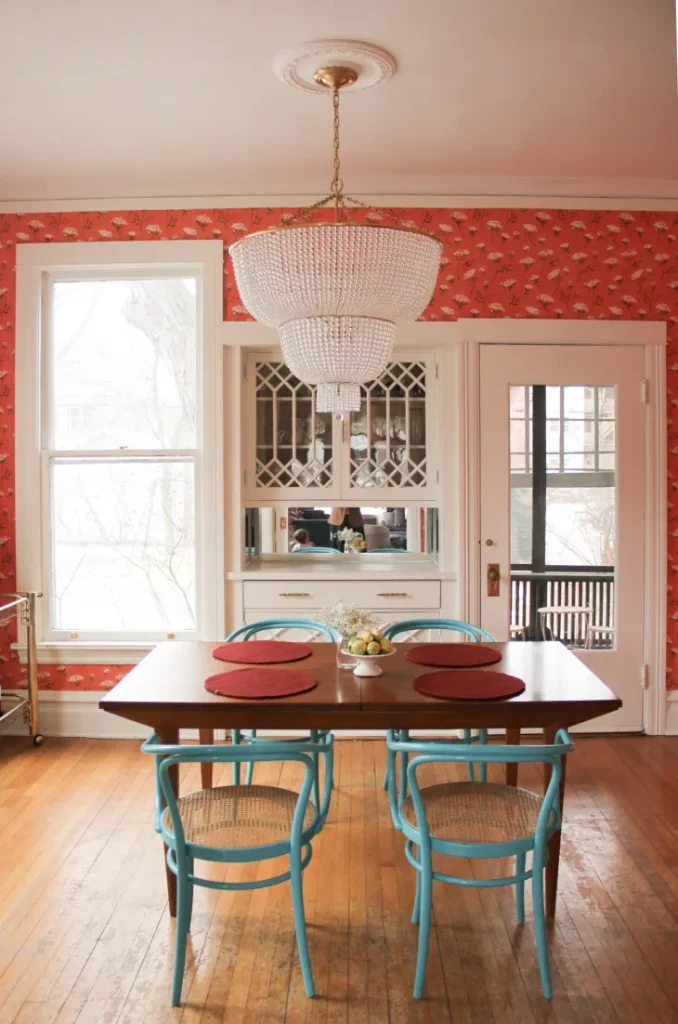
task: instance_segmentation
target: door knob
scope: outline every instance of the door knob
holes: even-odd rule
[[[500,588],[500,567],[498,563],[488,563],[486,572],[487,588],[487,596],[492,597],[499,596]]]

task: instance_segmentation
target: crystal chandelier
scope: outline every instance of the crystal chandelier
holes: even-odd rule
[[[244,306],[256,320],[278,329],[283,357],[290,370],[303,382],[317,386],[316,405],[317,411],[341,413],[360,410],[360,384],[378,378],[385,370],[392,353],[397,322],[416,320],[428,305],[437,277],[442,249],[440,241],[423,232],[383,224],[354,222],[355,213],[367,209],[363,203],[344,195],[339,156],[339,91],[358,80],[355,69],[335,64],[315,71],[314,80],[332,92],[334,119],[334,172],[329,195],[294,216],[287,225],[247,235],[230,247],[238,290]],[[334,221],[310,223],[314,211],[329,204],[334,205]]]

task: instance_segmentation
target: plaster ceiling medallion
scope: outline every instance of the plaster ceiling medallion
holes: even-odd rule
[[[357,76],[351,92],[355,92],[373,88],[386,83],[395,72],[397,67],[395,59],[386,51],[370,44],[346,40],[330,40],[305,43],[280,53],[274,61],[275,72],[285,83],[307,92],[326,95],[327,87],[317,81],[314,76],[319,67],[342,66],[351,69]]]
[[[361,88],[364,62],[338,63],[337,43],[313,44],[318,50],[304,55],[303,74],[296,68],[300,81],[314,82],[316,89],[332,96],[333,120],[333,175],[328,196],[291,216],[281,227],[253,233],[229,247],[239,293],[245,308],[259,321],[278,329],[285,363],[301,381],[316,386],[316,411],[342,413],[361,409],[360,385],[382,376],[392,355],[397,321],[413,321],[425,310],[435,286],[442,250],[441,242],[428,233],[404,228],[393,214],[373,209],[344,193],[339,154],[339,90]],[[353,56],[379,53],[381,61],[390,60],[389,75],[396,65],[388,55],[364,44],[345,43]],[[316,214],[331,204],[334,217],[317,221]]]

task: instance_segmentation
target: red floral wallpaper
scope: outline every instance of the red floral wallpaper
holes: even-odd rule
[[[678,601],[672,584],[678,569],[678,516],[673,506],[678,483],[678,213],[513,209],[407,209],[393,211],[401,225],[426,228],[442,239],[444,250],[436,291],[423,319],[430,320],[466,317],[662,320],[668,322],[667,379],[669,474],[668,533],[669,582],[667,635],[669,687],[678,687]],[[277,224],[290,216],[290,211],[275,209],[209,209],[197,210],[0,214],[0,588],[15,588],[14,499],[14,339],[15,301],[14,248],[31,242],[218,238],[227,245],[251,230]],[[40,683],[46,689],[107,690],[129,669],[121,667],[54,665],[41,668]],[[16,685],[24,674],[9,646],[14,634],[12,619],[0,624],[0,678],[5,686]],[[226,319],[248,318],[237,296],[227,259],[224,268],[224,305]],[[368,212],[367,217],[377,219],[382,215]]]

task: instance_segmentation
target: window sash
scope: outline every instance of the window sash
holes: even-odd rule
[[[45,569],[42,608],[42,641],[60,643],[67,641],[118,643],[125,640],[132,643],[157,642],[168,639],[194,640],[200,635],[202,607],[200,580],[200,548],[202,541],[198,527],[200,520],[200,453],[196,450],[162,450],[161,455],[155,450],[122,451],[118,450],[103,452],[58,450],[43,452],[41,457],[42,499],[41,511],[43,562]],[[194,549],[195,599],[195,625],[193,629],[145,630],[95,630],[76,627],[64,629],[55,626],[56,610],[53,523],[53,465],[70,461],[77,464],[113,462],[142,463],[182,462],[193,466],[195,540]]]

